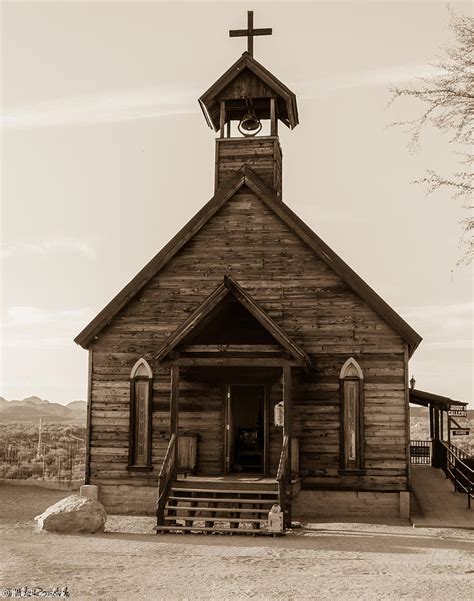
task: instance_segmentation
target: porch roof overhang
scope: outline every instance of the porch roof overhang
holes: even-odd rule
[[[409,403],[427,407],[431,406],[431,407],[445,411],[449,410],[450,406],[459,406],[463,407],[467,406],[467,402],[463,402],[451,399],[451,398],[416,389],[410,389],[409,394]]]
[[[306,368],[312,367],[311,360],[303,348],[290,337],[267,313],[263,308],[259,306],[249,293],[230,276],[224,276],[223,281],[179,327],[170,336],[157,352],[155,359],[160,363],[172,361],[183,364],[201,366],[221,365],[226,366],[274,366],[286,364],[300,365]],[[259,344],[251,345],[192,345],[187,347],[187,358],[177,358],[177,348],[185,345],[199,326],[211,320],[214,310],[229,297],[229,294],[244,307],[276,341],[277,345],[263,345]],[[286,359],[277,356],[282,349],[291,359]]]

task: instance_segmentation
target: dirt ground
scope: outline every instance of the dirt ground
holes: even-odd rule
[[[46,590],[66,586],[72,599],[151,599],[155,600],[214,599],[286,599],[350,600],[359,599],[474,600],[474,531],[414,529],[406,522],[394,520],[390,524],[326,522],[308,524],[282,538],[211,535],[154,535],[149,533],[154,524],[152,519],[110,516],[106,533],[98,535],[59,535],[35,532],[32,518],[68,493],[25,487],[2,486],[0,490],[0,598],[4,589],[37,586]]]

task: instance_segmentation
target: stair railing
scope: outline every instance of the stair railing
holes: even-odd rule
[[[177,434],[173,433],[170,439],[164,459],[158,478],[158,496],[156,508],[157,525],[159,526],[164,524],[164,516],[165,508],[174,479],[175,480],[177,473],[177,461],[178,457],[177,448]]]
[[[289,436],[285,435],[283,438],[283,442],[277,473],[278,493],[279,503],[284,516],[284,528],[289,527],[290,515],[290,509],[288,505],[288,487],[290,480],[289,451]]]
[[[469,510],[471,507],[471,502],[474,497],[474,458],[455,446],[444,441],[436,441],[438,446],[438,451],[439,467],[443,470],[445,474],[453,483],[456,491],[467,495],[467,503]]]

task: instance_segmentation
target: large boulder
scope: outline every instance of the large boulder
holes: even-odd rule
[[[36,526],[39,530],[43,530],[51,532],[72,533],[82,532],[87,533],[103,532],[105,527],[107,516],[106,512],[102,504],[96,500],[74,494],[61,500],[47,509],[41,514],[35,517]]]

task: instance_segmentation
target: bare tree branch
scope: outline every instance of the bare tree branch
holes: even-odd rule
[[[418,118],[405,121],[398,121],[391,124],[405,128],[409,136],[409,150],[418,150],[422,133],[429,125],[447,134],[449,143],[464,147],[472,148],[474,127],[474,18],[457,14],[448,6],[450,14],[450,26],[455,36],[455,42],[445,50],[445,58],[434,64],[434,75],[418,79],[417,83],[407,87],[396,87],[391,89],[392,96],[390,104],[402,97],[410,97],[419,100],[425,104],[425,109]],[[457,153],[464,158],[459,160],[462,169],[450,177],[443,177],[431,169],[415,183],[425,185],[426,195],[442,189],[451,189],[453,199],[460,202],[469,215],[460,222],[463,228],[462,241],[464,251],[458,263],[470,263],[474,256],[472,233],[474,229],[474,221],[472,215],[472,197],[474,188],[473,171],[473,155],[465,151]]]

